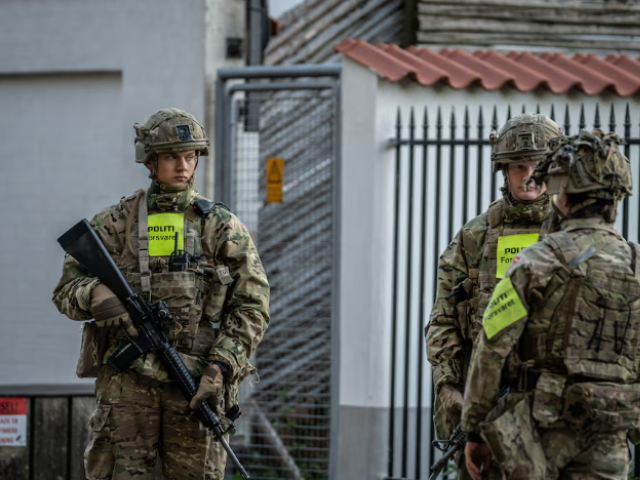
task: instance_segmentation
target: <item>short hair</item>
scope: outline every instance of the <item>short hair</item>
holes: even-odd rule
[[[616,218],[616,206],[617,202],[612,199],[594,198],[588,197],[583,194],[566,194],[568,202],[570,206],[571,213],[566,218],[601,218],[608,223],[613,223]],[[583,203],[589,203],[582,207],[578,206]],[[574,212],[573,207],[578,207]]]

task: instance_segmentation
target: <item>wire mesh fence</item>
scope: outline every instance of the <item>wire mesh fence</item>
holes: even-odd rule
[[[254,237],[271,286],[270,312],[271,324],[252,362],[258,367],[261,381],[250,387],[243,386],[240,397],[244,412],[238,432],[232,441],[240,459],[254,479],[329,479],[331,420],[332,294],[334,247],[334,169],[336,146],[335,98],[329,91],[303,91],[257,92],[236,96],[231,104],[232,144],[230,150],[232,171],[233,209]],[[283,158],[282,203],[265,203],[268,158]]]

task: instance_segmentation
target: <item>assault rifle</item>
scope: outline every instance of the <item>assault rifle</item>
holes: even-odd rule
[[[464,449],[466,442],[465,432],[463,432],[460,424],[458,424],[451,435],[448,440],[436,440],[431,443],[441,451],[445,452],[443,457],[438,460],[430,469],[431,476],[430,474],[429,480],[436,480],[441,471],[445,468],[450,458],[458,451]]]
[[[57,240],[63,249],[103,283],[112,290],[125,306],[134,325],[138,332],[138,336],[118,346],[108,359],[108,364],[119,372],[125,371],[142,353],[153,352],[160,361],[189,404],[197,390],[197,386],[175,348],[169,342],[162,327],[172,321],[172,316],[166,304],[162,301],[152,304],[137,294],[133,292],[113,261],[111,257],[87,220],[83,219]],[[227,426],[223,424],[205,400],[195,412],[200,421],[215,437],[220,442],[243,479],[249,479],[249,476],[223,436],[234,429],[233,421],[239,417],[241,412],[236,404],[225,415],[230,421]]]

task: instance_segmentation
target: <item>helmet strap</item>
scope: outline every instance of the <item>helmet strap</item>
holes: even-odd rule
[[[157,153],[151,153],[152,158],[147,162],[145,163],[151,163],[151,164],[153,168],[151,170],[150,168],[149,178],[155,181],[157,180],[158,162],[158,157]]]
[[[597,202],[596,198],[587,197],[585,200],[575,205],[571,206],[568,212],[567,213],[567,217],[570,217],[578,211],[584,208]]]
[[[565,214],[556,203],[557,198],[551,201],[551,206],[554,211],[560,219],[561,219],[565,218]]]

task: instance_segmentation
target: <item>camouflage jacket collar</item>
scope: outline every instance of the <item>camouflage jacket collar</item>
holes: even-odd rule
[[[605,222],[602,218],[594,217],[596,218],[570,218],[562,221],[560,230],[567,231],[584,230],[582,229],[601,230],[606,231],[620,237],[619,232],[614,228],[613,224]]]
[[[158,188],[154,181],[148,191],[148,205],[149,211],[172,212],[181,212],[185,211],[197,196],[198,192],[195,182],[191,182],[189,186],[186,190],[175,192],[166,192]]]
[[[549,197],[546,193],[542,195],[535,200],[527,202],[517,201],[508,193],[503,193],[504,203],[504,222],[509,223],[534,224],[541,224],[549,214],[551,206]]]

